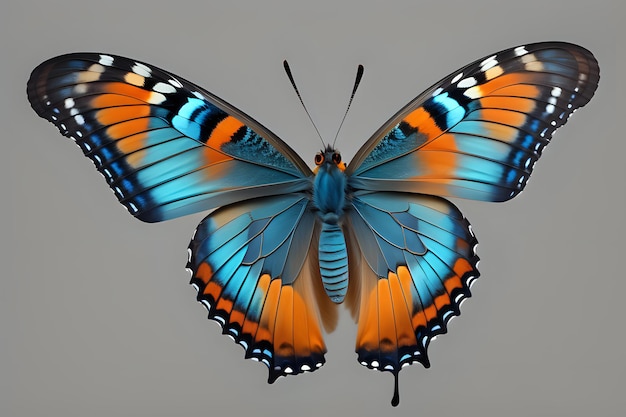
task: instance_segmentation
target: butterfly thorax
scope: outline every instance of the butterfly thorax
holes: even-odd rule
[[[346,200],[345,197],[347,180],[343,171],[344,165],[341,161],[341,155],[329,146],[325,151],[321,152],[316,155],[315,161],[317,166],[313,192],[313,202],[315,207],[318,211],[318,216],[322,222],[334,224],[338,223],[340,217],[343,213]]]
[[[320,272],[327,295],[336,303],[342,302],[347,292],[348,276],[347,252],[344,234],[340,222],[346,202],[346,187],[347,181],[343,170],[345,166],[341,161],[341,155],[329,146],[326,150],[317,154],[315,160],[317,166],[313,192],[313,203],[317,211],[318,218],[321,223],[321,229],[319,243],[319,254]]]

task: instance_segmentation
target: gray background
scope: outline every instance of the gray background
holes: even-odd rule
[[[2,230],[0,302],[0,416],[86,416],[295,415],[528,416],[617,416],[626,411],[623,316],[625,236],[624,155],[625,32],[617,26],[626,14],[617,1],[486,1],[458,2],[264,1],[7,1],[0,6],[1,108]],[[223,335],[197,302],[184,268],[187,243],[202,214],[154,225],[137,222],[119,205],[89,161],[49,123],[36,117],[26,101],[25,84],[32,68],[47,58],[71,51],[96,51],[126,55],[165,68],[207,88],[252,115],[278,134],[309,161],[320,145],[281,68],[282,59],[289,59],[305,100],[325,139],[332,138],[343,113],[357,64],[365,64],[365,76],[338,142],[346,160],[391,114],[435,81],[479,57],[514,45],[543,40],[565,40],[586,46],[599,58],[602,76],[600,87],[590,105],[577,113],[547,149],[523,195],[504,205],[457,201],[479,237],[482,277],[449,332],[430,345],[431,369],[416,365],[401,372],[401,405],[391,411],[392,375],[368,370],[357,364],[354,349],[355,327],[346,311],[336,332],[327,337],[327,364],[320,371],[266,385],[266,367],[243,359],[243,351]]]

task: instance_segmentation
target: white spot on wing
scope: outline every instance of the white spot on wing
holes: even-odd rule
[[[466,91],[462,94],[471,99],[476,99],[482,97],[482,94],[480,90],[480,86],[475,86],[466,90]]]
[[[453,84],[460,80],[462,78],[463,74],[464,73],[460,73],[458,74],[452,79],[451,83]]]
[[[483,60],[479,65],[481,67],[493,60],[495,60],[496,56],[497,55],[493,55]]]
[[[172,78],[167,81],[172,85],[177,88],[181,88],[184,86],[177,80]]]
[[[492,56],[484,60],[480,63],[480,69],[483,73],[484,72],[498,64],[498,62],[495,55]]]
[[[151,104],[160,104],[167,100],[166,99],[166,98],[163,94],[153,91],[148,98],[148,102]]]
[[[103,65],[110,66],[113,64],[114,60],[115,59],[111,56],[102,54],[100,56],[99,63]]]
[[[440,87],[438,88],[432,93],[432,97],[434,97],[438,95],[442,92],[443,92],[443,88]]]
[[[211,306],[210,302],[206,301],[208,300],[202,299],[201,302],[206,308],[209,312],[211,310]]]
[[[165,93],[167,94],[176,92],[176,88],[170,84],[162,83],[164,82],[158,82],[153,88],[154,91],[161,93]]]
[[[473,77],[469,77],[462,80],[458,83],[458,87],[462,88],[466,88],[473,87],[477,82],[475,78]]]
[[[75,122],[79,125],[83,125],[85,122],[84,117],[80,114],[78,114],[74,116]]]
[[[73,98],[70,97],[65,99],[64,104],[65,108],[68,109],[72,108],[75,106],[75,102],[74,102]]]
[[[133,72],[139,75],[146,77],[150,77],[151,75],[151,69],[145,65],[137,62],[131,68]]]
[[[514,52],[516,56],[522,56],[528,53],[528,52],[525,47],[526,46],[519,46],[514,49]]]
[[[470,276],[472,277],[469,277],[467,283],[469,288],[473,288],[472,287],[477,280],[475,279],[478,277],[474,276]]]

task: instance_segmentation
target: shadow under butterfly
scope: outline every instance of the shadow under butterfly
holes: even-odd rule
[[[71,137],[96,166],[123,205],[141,221],[156,222],[215,208],[198,226],[189,247],[189,270],[200,301],[228,335],[245,348],[245,356],[267,364],[270,384],[280,377],[315,370],[323,365],[326,349],[321,330],[332,331],[337,321],[338,305],[344,302],[358,323],[356,350],[359,362],[368,368],[392,372],[395,382],[392,405],[399,404],[398,375],[401,368],[417,361],[428,367],[427,348],[435,336],[446,332],[448,320],[460,314],[460,303],[470,295],[469,285],[478,277],[476,241],[468,222],[446,196],[497,202],[509,200],[522,192],[534,165],[555,131],[592,98],[599,80],[599,65],[591,53],[578,45],[547,41],[508,49],[478,60],[449,75],[412,100],[373,134],[347,166],[330,144],[315,157],[317,168],[313,170],[282,140],[245,113],[194,84],[154,66],[118,56],[96,53],[75,53],[52,58],[34,69],[27,87],[28,98],[36,113],[56,125],[64,136]]]

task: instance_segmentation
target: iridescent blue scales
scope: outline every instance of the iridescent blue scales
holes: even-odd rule
[[[80,53],[56,57],[35,68],[28,83],[28,97],[34,110],[57,126],[63,135],[70,136],[93,162],[127,210],[142,221],[161,221],[203,210],[215,209],[199,225],[189,246],[189,270],[200,301],[223,330],[245,349],[245,356],[262,362],[269,367],[269,382],[283,376],[316,370],[325,363],[323,330],[332,331],[336,323],[338,305],[344,301],[358,323],[356,347],[359,362],[369,368],[394,373],[396,386],[393,404],[398,404],[397,376],[401,368],[416,361],[429,366],[427,348],[435,336],[446,332],[449,319],[460,314],[460,303],[470,295],[469,285],[478,277],[475,236],[459,209],[442,197],[457,197],[487,201],[506,201],[522,192],[535,164],[556,129],[565,123],[573,111],[585,105],[593,96],[599,80],[599,66],[590,52],[574,44],[547,42],[516,47],[485,57],[449,75],[415,98],[375,132],[346,167],[335,149],[328,147],[318,154],[314,171],[281,139],[243,112],[188,81],[150,65],[108,54]]]

